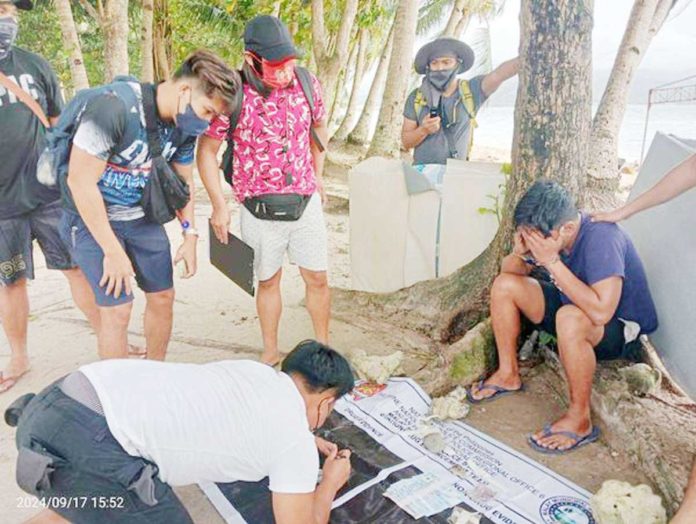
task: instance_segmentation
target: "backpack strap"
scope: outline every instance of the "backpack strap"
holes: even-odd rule
[[[462,79],[459,84],[459,91],[463,106],[470,120],[469,141],[467,148],[467,154],[466,158],[468,159],[473,145],[474,130],[479,126],[476,119],[476,107],[472,91],[468,80]]]
[[[312,123],[314,123],[313,116],[315,105],[311,75],[306,68],[297,66],[296,71],[297,77],[304,95],[308,102],[310,109],[310,115],[312,118]],[[237,125],[240,117],[243,100],[242,98],[236,108],[229,116],[229,126],[226,139],[230,142],[232,141],[232,136]],[[318,137],[312,125],[311,128],[311,137],[321,152],[326,149]]]
[[[239,121],[241,113],[243,101],[243,89],[239,101],[234,111],[229,116],[229,126],[226,137],[227,147],[223,155],[221,167],[225,181],[233,186],[233,169],[234,145],[233,134]],[[296,74],[302,90],[310,108],[310,115],[312,119],[312,124],[314,123],[313,115],[315,106],[311,74],[306,68],[300,67],[296,67]],[[321,152],[325,151],[325,147],[315,131],[314,126],[310,124],[310,135],[312,140],[319,150]]]
[[[152,158],[163,155],[162,141],[159,132],[159,113],[156,102],[157,84],[144,83],[140,83],[143,108],[146,124],[146,132],[148,140],[149,151]],[[178,149],[189,137],[180,133],[176,133],[172,135],[172,147]],[[178,140],[173,139],[178,137]]]
[[[238,101],[233,111],[229,116],[229,127],[225,139],[227,144],[220,167],[223,173],[224,180],[232,186],[233,184],[233,170],[234,148],[233,134],[238,123],[241,113],[243,102],[244,92],[243,85],[239,92]],[[244,72],[240,70],[240,74],[244,79]]]
[[[146,125],[146,131],[148,142],[149,152],[152,159],[161,156],[163,151],[161,141],[159,135],[157,121],[157,109],[155,99],[156,88],[153,84],[145,83],[141,84],[142,99]]]
[[[463,79],[459,81],[458,90],[459,96],[462,102],[463,107],[469,118],[471,127],[469,135],[469,141],[467,153],[467,157],[471,150],[473,143],[473,130],[479,126],[476,120],[476,107],[474,97],[468,80]],[[429,105],[420,88],[416,88],[413,104],[413,108],[418,122],[420,119],[420,112]],[[455,117],[456,120],[456,112]]]
[[[30,109],[41,122],[46,129],[50,129],[51,125],[45,113],[36,100],[32,97],[27,92],[22,89],[8,77],[1,72],[0,73],[0,84],[15,95],[16,97]]]
[[[428,106],[427,101],[420,88],[415,88],[415,94],[413,103],[413,107],[416,117],[417,124],[419,123],[421,111]]]
[[[232,136],[235,129],[238,123],[241,112],[242,105],[243,99],[243,95],[240,99],[240,103],[236,106],[234,110],[229,116],[229,126],[226,138],[227,141],[232,141]]]
[[[312,124],[310,127],[311,138],[321,153],[325,151],[325,147],[319,138],[313,126],[314,122],[313,116],[314,112],[315,104],[313,93],[313,88],[311,74],[305,67],[297,67],[296,70],[298,80],[310,107],[310,116],[312,120]]]
[[[472,127],[472,129],[478,127],[476,119],[476,112],[475,101],[470,86],[469,81],[462,79],[459,84],[459,91],[462,102],[465,109],[469,117]]]

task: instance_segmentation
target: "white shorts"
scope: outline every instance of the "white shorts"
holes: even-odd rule
[[[257,279],[261,281],[267,280],[274,276],[283,264],[286,251],[290,262],[310,271],[326,271],[328,263],[327,258],[327,233],[320,196],[316,192],[310,199],[301,218],[296,221],[275,221],[258,219],[242,205],[240,221],[242,240],[254,249],[254,267]]]

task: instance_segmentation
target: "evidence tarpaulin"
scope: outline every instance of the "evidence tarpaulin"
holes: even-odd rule
[[[394,503],[383,496],[388,487],[397,481],[420,474],[420,470],[413,465],[401,467],[404,461],[374,441],[369,435],[340,414],[333,412],[321,432],[321,436],[338,444],[340,448],[349,448],[352,452],[351,461],[352,471],[349,481],[337,494],[336,501],[340,503],[342,497],[372,481],[384,471],[394,468],[395,470],[379,481],[332,510],[330,522],[334,524],[363,523],[421,523],[444,524],[453,510],[449,509],[435,516],[414,520]],[[239,482],[201,486],[216,508],[229,524],[270,524],[274,523],[268,479],[258,482]],[[482,523],[493,522],[483,517]]]
[[[351,450],[353,471],[348,484],[338,494],[331,516],[331,523],[371,523],[375,522],[402,523],[412,522],[445,523],[453,510],[448,509],[432,516],[415,520],[383,495],[390,486],[400,480],[424,473],[435,475],[438,479],[448,481],[462,493],[464,502],[460,506],[484,514],[481,523],[527,524],[596,524],[588,503],[589,493],[551,470],[460,421],[433,422],[444,436],[446,448],[438,454],[425,449],[418,429],[419,423],[430,411],[430,398],[413,380],[405,378],[392,378],[385,387],[358,384],[353,393],[340,399],[321,436]],[[228,522],[273,523],[271,500],[266,482],[252,483],[237,483],[202,486],[223,516],[232,508],[242,521],[225,516]]]

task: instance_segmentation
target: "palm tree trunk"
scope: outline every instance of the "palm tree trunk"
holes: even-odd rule
[[[620,180],[618,161],[618,137],[626,108],[630,85],[635,73],[653,38],[663,24],[675,0],[635,0],[609,79],[593,121],[589,158],[587,185],[584,201],[585,206],[591,209],[608,209],[616,206]]]
[[[170,66],[169,51],[171,48],[171,31],[168,18],[168,5],[167,0],[155,0],[155,8],[154,12],[155,16],[153,33],[154,41],[154,62],[155,76],[156,80],[167,80],[171,75]]]
[[[455,0],[450,16],[441,36],[446,37],[459,38],[459,34],[457,34],[457,29],[462,19],[468,19],[468,15],[466,7],[470,0]]]
[[[323,87],[325,106],[331,108],[333,104],[340,72],[345,68],[348,59],[352,28],[357,14],[358,0],[345,0],[344,10],[342,14],[340,27],[335,35],[328,35],[324,24],[324,0],[312,0],[312,40],[313,54],[316,66],[317,75]]]
[[[336,84],[336,92],[333,98],[334,101],[328,117],[329,125],[329,137],[331,138],[336,129],[338,128],[346,113],[347,107],[344,103],[352,88],[348,85],[350,77],[350,72],[353,71],[352,79],[355,80],[355,73],[357,65],[357,60],[359,52],[359,44],[357,40],[352,43],[348,60],[344,69],[339,74],[338,80]]]
[[[470,15],[466,12],[465,15],[461,17],[455,28],[454,32],[453,37],[458,39],[462,38],[462,37],[468,26],[470,19]]]
[[[358,112],[359,106],[359,93],[363,82],[365,70],[367,49],[369,46],[369,31],[364,27],[360,32],[358,45],[359,47],[356,64],[353,83],[347,108],[345,115],[333,138],[339,141],[345,141],[349,133],[355,125],[359,116]]]
[[[142,11],[141,46],[141,80],[144,82],[154,82],[154,58],[153,35],[153,21],[154,15],[153,11],[154,7],[153,0],[142,0]]]
[[[70,68],[73,84],[74,91],[90,87],[85,67],[80,43],[71,8],[70,0],[55,0],[55,6],[60,21],[63,45],[69,57]]]
[[[398,157],[400,153],[400,130],[402,122],[402,112],[408,86],[408,82],[413,60],[413,45],[415,41],[418,13],[418,3],[410,0],[400,0],[395,14],[393,51],[391,55],[382,105],[375,133],[368,151],[368,156]]]
[[[522,0],[520,17],[521,31],[519,84],[515,109],[515,129],[513,141],[513,172],[506,184],[503,218],[497,235],[487,249],[472,262],[444,278],[422,282],[394,293],[378,294],[333,290],[333,311],[370,316],[385,319],[397,325],[426,334],[438,342],[451,344],[487,316],[490,286],[499,269],[500,259],[509,252],[513,228],[511,211],[532,182],[542,177],[557,181],[577,197],[581,194],[586,174],[586,163],[591,123],[591,60],[592,0]],[[397,35],[402,31],[397,24],[394,31]],[[548,71],[555,71],[550,78]]]
[[[364,145],[370,142],[372,135],[372,127],[374,120],[376,114],[380,111],[381,107],[387,73],[393,47],[393,23],[382,52],[379,59],[374,77],[372,81],[368,96],[356,125],[348,135],[347,140],[351,144]]]
[[[103,21],[104,45],[105,69],[105,81],[110,82],[116,76],[129,74],[128,36],[129,32],[128,15],[128,0],[108,0],[105,5],[105,9]]]

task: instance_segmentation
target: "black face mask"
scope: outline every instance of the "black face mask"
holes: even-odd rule
[[[431,85],[437,90],[442,92],[446,90],[451,81],[455,78],[458,70],[458,66],[453,69],[436,71],[428,70],[426,76]]]

